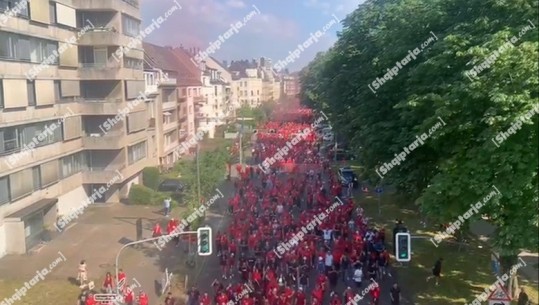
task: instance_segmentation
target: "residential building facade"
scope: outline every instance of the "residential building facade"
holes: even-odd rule
[[[291,73],[293,74],[284,75],[283,78],[283,94],[286,96],[290,97],[294,97],[300,94],[301,87],[299,73]]]
[[[0,29],[0,255],[24,253],[42,241],[45,228],[53,230],[58,218],[68,217],[72,222],[76,211],[83,212],[86,205],[117,201],[126,198],[131,184],[140,183],[142,168],[157,164],[155,132],[150,126],[149,98],[145,94],[145,85],[142,66],[144,55],[140,44],[129,45],[131,40],[140,33],[140,12],[136,0],[88,1],[84,0],[30,1],[21,0],[23,9],[18,16],[8,18]],[[20,1],[0,1],[0,10],[10,9]]]
[[[260,58],[262,59],[249,61],[248,60],[232,61],[229,68],[232,75],[232,94],[238,99],[240,106],[258,107],[264,102],[278,100],[281,96],[281,89],[280,79],[276,72],[272,69],[270,59]]]
[[[187,130],[187,109],[188,107],[186,99],[179,97],[179,85],[177,80],[178,74],[178,64],[175,56],[170,48],[162,47],[147,43],[143,43],[145,58],[144,70],[145,82],[145,92],[150,98],[149,106],[150,112],[151,128],[155,128],[157,150],[159,165],[161,169],[171,169],[184,152],[180,148],[180,144],[188,137],[186,132],[180,133],[181,130]]]

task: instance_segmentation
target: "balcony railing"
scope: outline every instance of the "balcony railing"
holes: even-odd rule
[[[89,63],[80,63],[80,67],[82,68],[86,68],[105,69],[120,68],[120,64],[116,61],[115,60],[111,60],[107,62],[97,62]]]

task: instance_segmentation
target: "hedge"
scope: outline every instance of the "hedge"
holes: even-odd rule
[[[160,181],[160,172],[158,168],[154,167],[148,167],[144,168],[142,173],[143,175],[143,185],[151,189],[156,191],[158,188]]]

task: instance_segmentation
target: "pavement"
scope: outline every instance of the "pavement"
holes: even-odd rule
[[[8,255],[0,260],[0,277],[12,280],[19,280],[26,281],[34,276],[36,271],[44,268],[59,258],[59,251],[67,260],[57,265],[47,276],[45,281],[49,279],[62,280],[75,284],[78,266],[81,260],[86,260],[89,281],[94,281],[98,290],[102,285],[102,280],[107,271],[114,275],[115,269],[115,259],[121,247],[125,244],[136,239],[136,220],[141,217],[143,221],[143,239],[151,236],[152,228],[156,221],[160,221],[165,228],[168,220],[163,217],[160,207],[142,206],[129,206],[119,203],[114,203],[101,206],[92,206],[62,233],[55,237],[49,242],[29,255]],[[119,267],[125,271],[129,285],[142,285],[136,291],[143,289],[148,295],[152,304],[157,304],[158,292],[155,280],[161,281],[165,268],[174,269],[183,253],[172,246],[159,251],[153,244],[146,244],[139,248],[126,248],[121,254],[119,261]],[[173,217],[181,212],[177,209],[172,212]],[[73,296],[74,304],[77,296]],[[47,305],[51,303],[44,300]]]

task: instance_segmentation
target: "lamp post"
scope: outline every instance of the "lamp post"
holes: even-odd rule
[[[199,145],[197,141],[196,148],[196,159],[197,177],[197,191],[198,203],[200,206],[201,202],[201,191],[200,174],[199,147]],[[203,211],[205,217],[205,210],[204,212]]]

